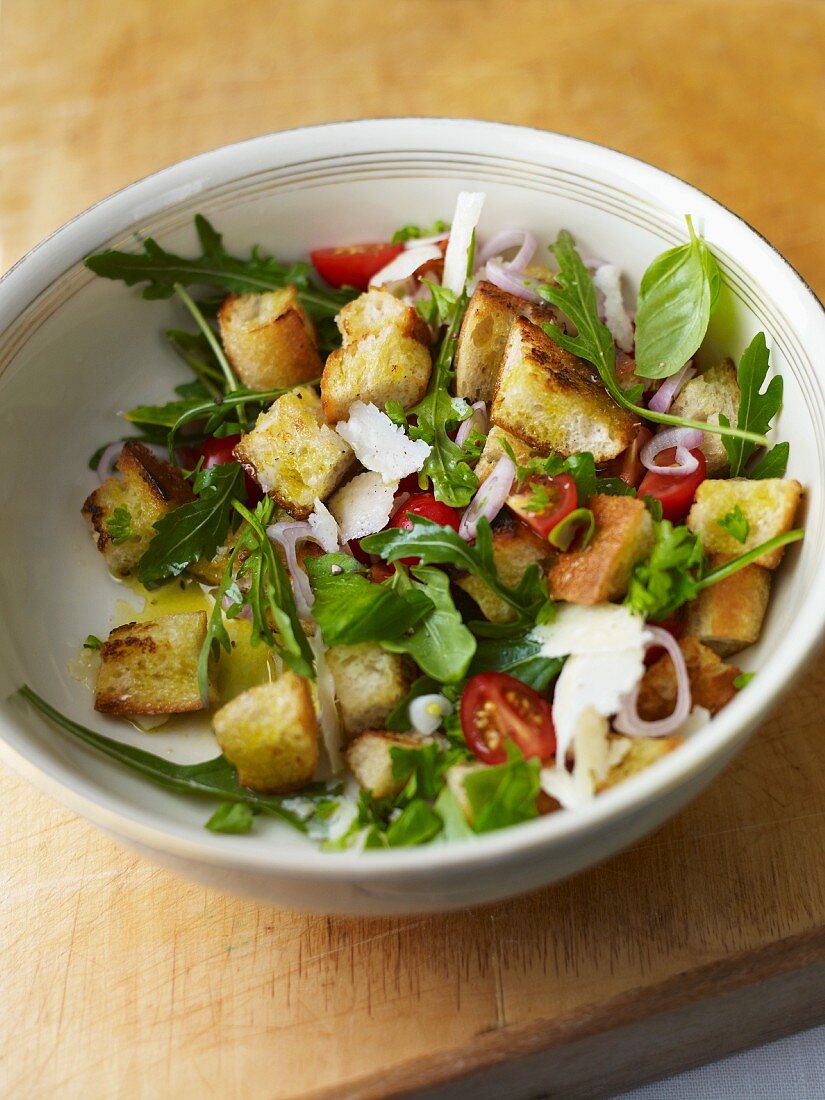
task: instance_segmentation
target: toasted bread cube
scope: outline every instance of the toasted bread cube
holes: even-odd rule
[[[455,363],[456,377],[456,393],[471,402],[492,400],[508,336],[514,320],[520,316],[526,317],[538,324],[542,321],[552,321],[553,316],[550,310],[530,303],[509,293],[486,281],[481,281],[477,285],[465,312],[456,347]]]
[[[405,656],[384,651],[377,643],[368,642],[354,645],[333,646],[326,653],[327,665],[334,681],[336,696],[340,707],[344,731],[348,738],[369,729],[381,729],[391,711],[407,694],[414,678],[414,667]]]
[[[591,451],[597,464],[614,458],[630,444],[635,436],[636,424],[632,416],[613,401],[591,367],[556,344],[538,326],[523,318],[516,318],[508,338],[491,409],[491,421],[523,440],[542,453],[556,452],[565,457],[584,451]]]
[[[110,571],[117,576],[127,576],[135,571],[142,556],[155,534],[154,523],[164,515],[195,498],[189,485],[178,468],[156,458],[141,442],[126,442],[115,464],[122,477],[110,477],[88,496],[82,508],[82,514],[90,525],[97,547],[103,554]],[[121,542],[115,542],[108,530],[107,521],[113,519],[116,508],[125,508],[129,514],[132,535]]]
[[[219,330],[226,354],[238,377],[250,389],[260,391],[297,385],[320,376],[322,364],[317,348],[314,326],[300,303],[295,285],[291,284],[282,289],[260,294],[231,295],[226,298],[218,313]]]
[[[686,383],[673,402],[670,412],[674,415],[713,424],[719,424],[719,413],[724,414],[730,424],[737,425],[740,394],[736,369],[731,359],[725,359]],[[708,476],[714,476],[728,470],[729,462],[721,437],[714,433],[705,433],[701,447],[706,459]]]
[[[492,525],[493,558],[500,577],[505,585],[516,586],[521,580],[528,567],[536,563],[543,574],[555,556],[550,545],[516,517],[510,509],[505,507],[501,511]],[[516,616],[515,611],[487,586],[485,582],[472,574],[460,574],[456,582],[478,605],[485,617],[495,623],[512,622]]]
[[[388,327],[395,327],[401,334],[429,346],[431,339],[429,327],[414,307],[407,304],[384,289],[372,288],[344,306],[335,319],[342,334],[344,346],[372,334],[376,334]]]
[[[393,747],[412,749],[421,749],[428,742],[412,735],[383,731],[368,730],[358,735],[350,744],[345,753],[346,762],[362,789],[370,791],[375,798],[382,798],[396,794],[402,789],[405,781],[394,780],[391,751]]]
[[[679,643],[686,663],[694,706],[702,706],[714,715],[736,695],[734,681],[741,673],[737,667],[724,663],[713,651],[693,637],[687,635]],[[640,683],[637,705],[639,715],[645,720],[651,721],[666,717],[672,713],[676,702],[677,686],[675,671],[670,656],[665,654],[646,671]]]
[[[526,465],[529,460],[534,457],[545,457],[516,436],[493,424],[489,431],[484,445],[475,468],[475,472],[481,483],[491,473],[499,459],[507,454],[504,446],[505,442],[509,445],[519,465]]]
[[[321,380],[323,408],[328,419],[333,422],[348,418],[350,406],[357,400],[374,404],[383,410],[389,401],[397,401],[406,409],[418,403],[426,394],[432,367],[430,351],[422,342],[405,334],[395,326],[388,326],[375,333],[369,333],[331,353],[325,364]]]
[[[324,500],[336,489],[354,463],[354,456],[350,447],[324,419],[321,401],[310,387],[302,387],[277,399],[268,410],[260,414],[252,432],[244,435],[234,450],[235,457],[259,483],[264,491],[294,515],[305,517],[312,512],[316,498]]]
[[[803,489],[797,480],[779,478],[755,480],[736,478],[725,480],[706,480],[698,487],[693,505],[687,519],[688,528],[700,535],[706,553],[733,558],[792,528]],[[738,506],[750,525],[744,544],[737,541],[718,523]],[[784,546],[760,556],[756,564],[768,569],[775,569],[783,558]]]
[[[168,614],[152,621],[128,623],[112,630],[100,651],[101,662],[96,686],[95,709],[102,713],[127,716],[176,714],[204,709],[197,678],[197,667],[207,628],[207,617],[204,611]],[[214,691],[210,684],[210,702],[214,702]]]
[[[309,685],[305,679],[287,670],[277,680],[247,689],[216,712],[213,718],[214,733],[222,752],[237,770],[239,783],[260,792],[283,794],[299,790],[312,780],[318,761],[318,723]]]
[[[580,604],[593,605],[623,598],[627,592],[633,567],[649,553],[654,541],[652,518],[643,502],[632,497],[599,495],[589,499],[588,506],[594,514],[596,528],[595,535],[586,549],[561,553],[549,574],[549,591],[554,599]]]
[[[612,787],[649,767],[653,763],[667,755],[683,743],[683,739],[678,737],[639,737],[630,740],[629,748],[619,763],[613,766],[604,780],[598,787],[599,791]]]
[[[756,642],[759,637],[770,594],[772,572],[756,564],[752,564],[701,591],[696,600],[687,605],[686,632],[697,638],[721,657],[729,656]],[[711,569],[722,563],[724,558],[711,558],[710,563]]]

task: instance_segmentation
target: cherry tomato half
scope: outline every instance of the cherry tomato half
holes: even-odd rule
[[[569,474],[560,474],[552,477],[542,476],[531,477],[517,493],[511,495],[507,500],[507,505],[542,538],[546,539],[555,526],[579,506],[578,494],[575,482]]]
[[[224,437],[211,437],[205,440],[195,451],[196,459],[203,457],[202,469],[206,469],[236,461],[233,452],[234,448],[240,441],[241,435],[233,435]],[[258,483],[249,474],[245,472],[245,482],[248,504],[253,506],[263,499],[263,493]]]
[[[432,494],[420,493],[413,496],[404,504],[390,521],[387,527],[408,530],[412,528],[411,515],[420,516],[443,526],[449,526],[458,531],[460,523],[460,517],[457,511],[444,503],[437,501]],[[413,557],[399,559],[404,565],[414,566],[419,564],[420,559]]]
[[[506,673],[488,672],[472,677],[464,690],[460,704],[460,720],[466,742],[477,758],[487,765],[506,763],[505,741],[512,740],[526,757],[536,757],[545,761],[554,757],[556,749],[556,738],[550,703],[529,686]]]
[[[314,250],[310,254],[313,265],[320,276],[332,286],[337,288],[347,285],[363,291],[367,290],[371,278],[403,251],[403,245],[384,242],[370,243]]]
[[[652,437],[652,430],[640,424],[637,428],[636,436],[630,446],[608,465],[606,472],[611,476],[618,477],[631,487],[637,488],[647,472],[639,457],[641,450]]]
[[[638,487],[637,495],[639,499],[649,496],[661,502],[663,518],[677,523],[685,518],[691,507],[698,486],[705,480],[707,473],[706,461],[703,452],[698,448],[691,451],[698,461],[698,466],[694,472],[686,475],[674,476],[664,475],[648,471]],[[660,452],[656,463],[662,467],[675,463],[675,447]]]

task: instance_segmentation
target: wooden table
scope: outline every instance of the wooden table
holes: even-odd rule
[[[487,1067],[471,1088],[473,1097],[595,1096],[825,1017],[825,956],[825,673],[812,671],[779,717],[768,723],[723,778],[694,805],[641,845],[573,882],[487,910],[413,920],[347,921],[279,912],[187,884],[133,857],[11,776],[0,775],[0,826],[3,851],[2,1096],[7,1097],[379,1097],[429,1087],[428,1096],[464,1094],[444,1081]],[[66,218],[113,189],[178,158],[259,132],[326,120],[378,114],[474,115],[560,129],[637,154],[696,183],[756,224],[822,293],[825,289],[822,235],[825,213],[825,4],[800,0],[501,0],[299,0],[277,3],[5,0],[0,17],[0,240],[4,267]]]

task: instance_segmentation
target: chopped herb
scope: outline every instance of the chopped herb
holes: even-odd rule
[[[668,618],[684,603],[695,598],[699,590],[698,583],[704,574],[705,557],[700,538],[683,525],[674,526],[669,520],[654,520],[655,541],[649,557],[635,566],[632,575],[626,602],[632,609],[647,619],[660,620]]]
[[[732,685],[738,690],[741,690],[750,683],[756,674],[753,672],[743,672],[735,678]]]
[[[745,543],[749,534],[750,526],[747,518],[742,511],[740,506],[736,505],[733,510],[728,513],[722,518],[716,520],[716,524],[724,530],[733,538],[741,544]]]
[[[98,651],[102,648],[103,642],[96,635],[89,634],[83,644],[83,648],[94,651]]]
[[[135,537],[132,525],[132,516],[128,508],[124,505],[119,505],[114,510],[113,514],[105,520],[105,524],[110,538],[115,545],[119,545]]]

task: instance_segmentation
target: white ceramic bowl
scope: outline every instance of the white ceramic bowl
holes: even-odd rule
[[[33,250],[0,282],[0,505],[3,522],[0,599],[0,757],[17,772],[152,860],[211,885],[293,907],[345,913],[403,913],[473,905],[536,888],[592,865],[653,829],[699,792],[722,769],[812,653],[825,622],[823,485],[825,481],[825,316],[814,295],[782,257],[740,219],[694,188],[630,157],[568,137],[482,121],[407,119],[342,123],[273,134],[199,156],[136,183],[86,211]],[[790,472],[808,486],[807,538],[789,552],[777,583],[762,641],[745,658],[760,674],[722,714],[678,751],[576,813],[562,813],[460,845],[385,852],[324,854],[277,822],[266,822],[248,837],[213,835],[202,828],[211,806],[159,790],[49,726],[10,694],[23,680],[81,723],[186,760],[213,754],[201,735],[141,735],[92,712],[88,691],[69,677],[66,666],[87,633],[106,634],[112,602],[124,592],[108,579],[79,516],[80,504],[95,482],[85,463],[96,444],[119,435],[119,409],[165,397],[184,371],[163,344],[160,329],[181,319],[173,303],[144,303],[136,290],[95,278],[82,267],[82,257],[107,247],[128,247],[137,233],[184,252],[193,246],[192,215],[201,210],[216,223],[233,251],[259,242],[282,257],[300,257],[315,245],[385,237],[400,224],[448,217],[459,188],[487,191],[481,231],[512,224],[528,225],[545,243],[566,226],[587,253],[608,257],[626,270],[635,286],[651,257],[685,238],[683,215],[690,212],[720,261],[728,289],[709,336],[710,353],[739,354],[754,332],[763,328],[787,389],[778,435],[793,440]]]

